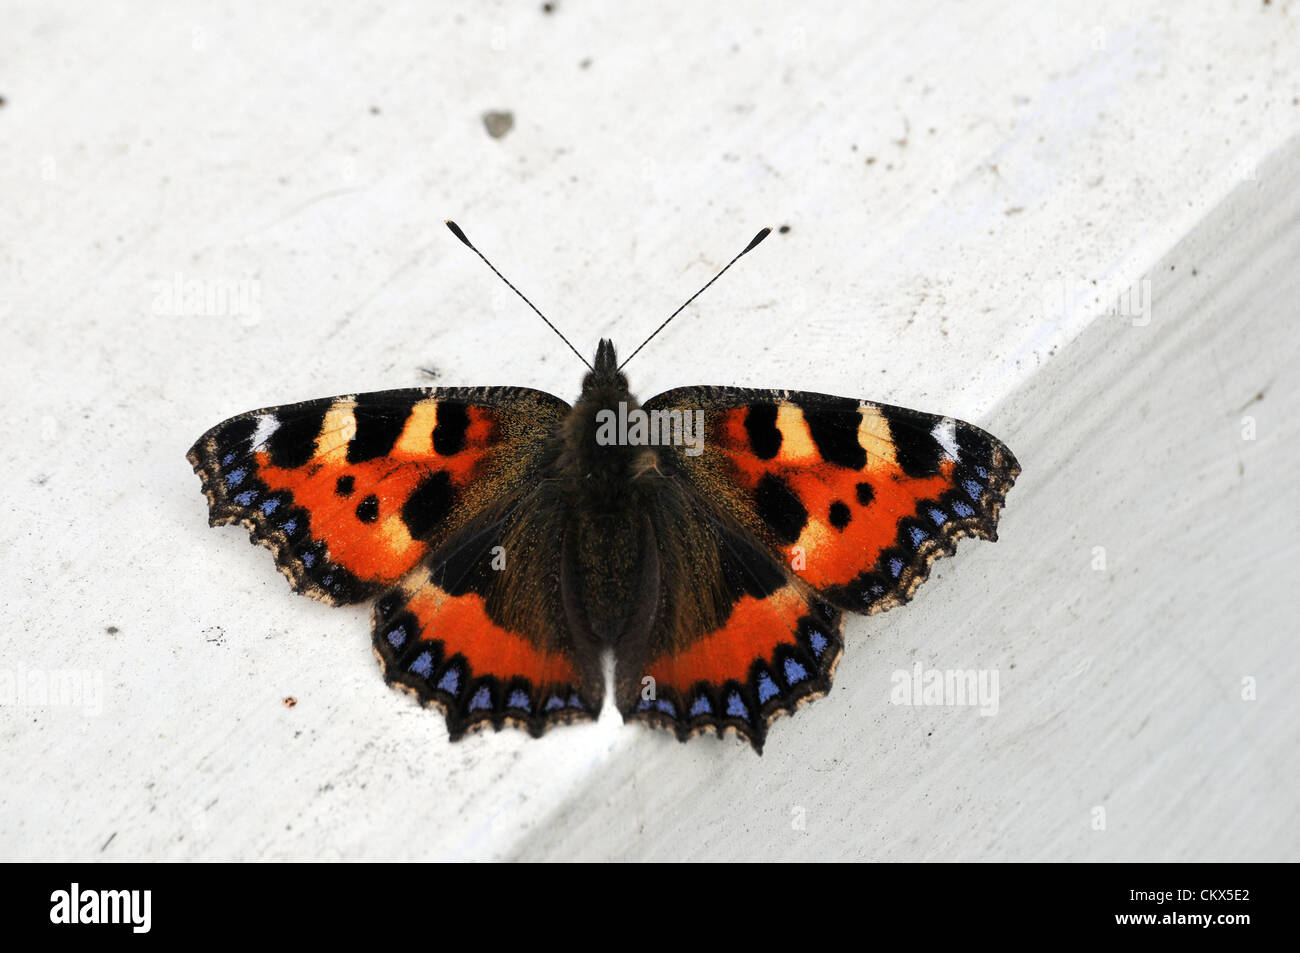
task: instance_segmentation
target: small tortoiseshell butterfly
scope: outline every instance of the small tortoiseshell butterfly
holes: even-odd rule
[[[387,680],[443,710],[452,740],[479,726],[514,724],[538,736],[554,724],[596,718],[605,696],[604,656],[613,653],[615,703],[623,716],[673,730],[681,741],[701,731],[734,729],[760,752],[771,720],[828,691],[842,647],[841,612],[877,613],[908,601],[938,557],[951,554],[963,535],[995,540],[999,510],[1020,469],[1008,447],[970,423],[898,407],[813,393],[716,387],[676,388],[637,405],[609,340],[601,341],[576,403],[519,387],[413,388],[315,400],[243,413],[211,428],[188,452],[209,503],[211,525],[242,523],[270,551],[295,590],[337,606],[373,599],[373,643]]]

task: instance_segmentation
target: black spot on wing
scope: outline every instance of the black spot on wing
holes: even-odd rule
[[[924,420],[918,420],[908,412],[899,408],[881,407],[881,414],[888,423],[897,461],[900,467],[907,476],[915,478],[932,476],[939,472],[943,450]]]
[[[336,482],[335,489],[336,495],[345,497],[351,495],[354,490],[355,484],[354,477],[349,473],[338,478]]]
[[[348,463],[360,463],[389,454],[402,432],[414,402],[422,397],[418,392],[410,396],[396,397],[392,394],[379,395],[375,394],[358,396],[353,413],[356,424],[356,431],[346,450]]]
[[[372,494],[364,498],[356,507],[355,514],[358,520],[364,523],[373,523],[378,520],[379,512],[379,502],[376,495]]]
[[[748,409],[745,419],[745,426],[751,449],[758,458],[766,460],[776,456],[782,443],[782,435],[776,425],[778,407],[774,404],[755,404]]]
[[[855,470],[862,469],[866,464],[866,452],[859,443],[858,434],[862,414],[854,401],[845,400],[845,408],[804,409],[804,416],[809,428],[810,434],[819,452],[826,461]]]
[[[869,505],[875,498],[875,494],[874,489],[870,483],[864,481],[856,484],[855,490],[857,499],[860,505],[865,506]]]
[[[461,451],[465,444],[465,435],[470,421],[466,407],[462,404],[447,402],[439,402],[436,411],[436,423],[432,435],[433,448],[439,456],[452,456]]]
[[[271,464],[277,468],[292,469],[305,465],[315,453],[317,438],[320,434],[326,413],[333,402],[330,398],[301,403],[293,408],[279,412],[280,424],[269,438],[267,444]]]
[[[455,490],[446,471],[439,470],[425,476],[420,482],[402,507],[401,515],[411,536],[416,539],[424,539],[430,536],[455,505]]]
[[[755,492],[755,502],[758,514],[772,529],[779,542],[789,544],[797,540],[807,522],[808,514],[804,506],[783,480],[769,473],[760,480]]]
[[[848,506],[842,501],[836,500],[829,506],[829,521],[833,527],[839,530],[843,530],[850,522],[852,518],[851,512]]]

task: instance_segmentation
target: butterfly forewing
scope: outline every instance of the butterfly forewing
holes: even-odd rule
[[[741,521],[805,582],[837,606],[856,612],[875,613],[908,600],[936,558],[953,553],[957,539],[967,535],[996,540],[997,519],[1005,496],[1021,469],[1011,452],[991,434],[962,421],[894,406],[813,393],[704,387],[672,390],[647,401],[646,409],[701,409],[705,416],[703,452],[694,457],[673,446],[667,452],[679,471],[704,498]]]

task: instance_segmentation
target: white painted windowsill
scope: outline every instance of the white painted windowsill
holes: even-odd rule
[[[1296,498],[1300,261],[1300,43],[1293,4],[1234,3],[1212,14],[1162,3],[614,4],[562,0],[549,16],[537,5],[381,5],[334,13],[316,4],[143,5],[129,18],[102,4],[17,3],[0,34],[0,300],[5,494],[0,513],[0,669],[15,685],[61,672],[84,680],[83,705],[51,705],[25,694],[0,707],[0,860],[497,858],[1115,860],[1300,860]],[[582,369],[560,342],[440,226],[451,217],[587,353],[604,334],[631,348],[764,224],[787,225],[680,317],[628,369],[641,398],[686,383],[784,387],[886,401],[969,419],[1004,439],[1023,464],[994,544],[965,540],[905,608],[846,623],[846,648],[831,694],[774,725],[761,759],[736,738],[688,743],[607,717],[533,740],[514,730],[448,743],[443,718],[384,685],[371,653],[367,606],[334,610],[296,596],[241,529],[212,530],[184,451],[207,427],[241,410],[315,397],[416,385],[516,384],[574,397]],[[890,704],[891,675],[921,667],[997,671],[998,712]],[[174,283],[241,283],[251,298],[208,313],[166,301]],[[494,139],[481,117],[508,110],[514,126]],[[1136,305],[1116,315],[1118,290],[1134,288]]]

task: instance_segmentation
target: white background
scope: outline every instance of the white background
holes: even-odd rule
[[[0,859],[815,858],[896,859],[1300,859],[1297,813],[1297,304],[1300,300],[1300,11],[1293,3],[641,3],[388,4],[331,10],[318,3],[81,3],[9,2],[0,47],[0,302],[4,495],[0,507],[0,850]],[[532,740],[513,730],[448,744],[443,719],[383,685],[370,649],[367,607],[332,609],[297,596],[237,527],[213,531],[184,451],[211,424],[250,407],[412,384],[519,384],[574,397],[582,367],[440,224],[452,216],[586,353],[605,334],[629,349],[765,224],[786,225],[629,365],[637,394],[697,383],[796,388],[893,402],[976,421],[1005,440],[1023,463],[995,544],[966,541],[904,609],[846,624],[847,648],[831,695],[774,725],[761,759],[736,738],[688,743],[607,717]],[[1000,711],[890,705],[891,674],[923,667],[998,671]],[[166,295],[176,281],[249,288],[249,307],[193,308]],[[66,671],[103,690],[92,704],[43,704],[28,686]],[[1149,288],[1150,322],[1116,313],[1115,287]],[[514,128],[493,139],[481,116],[509,110]]]

